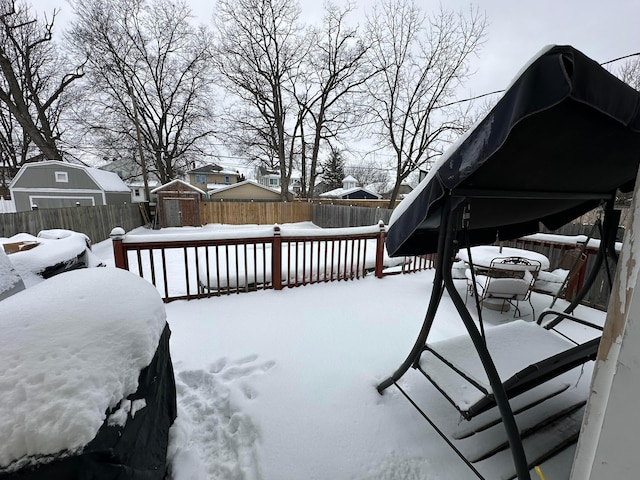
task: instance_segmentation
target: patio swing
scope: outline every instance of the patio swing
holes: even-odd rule
[[[571,314],[587,292],[606,258],[616,259],[614,244],[619,217],[613,206],[617,190],[632,192],[640,161],[640,94],[571,46],[552,46],[541,52],[513,83],[489,114],[443,156],[419,186],[394,210],[387,236],[387,251],[393,256],[438,253],[433,288],[422,328],[410,353],[398,369],[377,387],[379,393],[395,384],[445,440],[456,449],[432,420],[397,383],[411,367],[422,372],[467,420],[496,406],[507,436],[517,479],[529,479],[534,464],[527,459],[510,400],[570,370],[596,358],[599,338],[576,345],[551,330],[564,320],[583,322]],[[492,243],[498,234],[503,241],[538,232],[540,222],[552,231],[598,206],[604,205],[605,217],[599,251],[582,290],[564,311],[544,311],[536,323],[517,320],[485,330],[482,322],[477,326],[454,283],[450,269],[459,248]],[[442,295],[447,291],[468,333],[465,337],[430,343],[428,339]],[[520,339],[515,356],[509,356],[508,369],[498,368],[495,359],[506,352],[491,347],[504,344],[499,337]],[[479,478],[484,478],[460,452],[455,450]],[[480,393],[475,396],[468,395],[470,389]],[[543,348],[525,348],[532,343]]]

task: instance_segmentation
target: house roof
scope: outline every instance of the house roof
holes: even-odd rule
[[[220,186],[219,188],[210,189],[208,192],[210,194],[217,193],[237,188],[240,188],[245,185],[252,185],[260,188],[270,192],[280,194],[280,188],[270,188],[260,184],[254,180],[250,179],[244,181],[229,185]]]
[[[129,188],[117,174],[95,168],[54,160],[46,160],[39,162],[27,163],[22,166],[11,183],[10,187],[13,187],[19,180],[25,171],[31,168],[42,168],[46,166],[52,166],[62,168],[69,168],[82,170],[86,172],[99,188],[106,192],[130,192]]]
[[[323,197],[342,198],[358,191],[362,191],[374,196],[379,199],[382,197],[380,195],[369,190],[361,187],[348,188],[350,189],[339,188],[323,193],[318,196]]]
[[[224,168],[216,164],[210,164],[212,165],[207,165],[188,171],[189,174],[193,173],[196,174],[211,174],[220,173],[223,169]]]
[[[176,179],[171,181],[152,190],[151,189],[151,194],[157,193],[158,191],[167,189],[167,187],[174,185],[180,185],[185,186],[189,189],[196,191],[203,195],[207,195],[207,193],[200,189],[180,179]]]

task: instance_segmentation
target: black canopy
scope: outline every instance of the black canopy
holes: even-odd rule
[[[640,161],[640,93],[615,77],[598,64],[570,46],[553,46],[544,51],[527,66],[488,115],[444,155],[421,184],[394,212],[386,241],[389,254],[393,256],[435,253],[443,208],[454,208],[467,201],[469,210],[469,225],[464,237],[460,236],[461,246],[491,243],[497,238],[506,240],[539,231],[539,221],[550,229],[555,229],[594,208],[603,200],[615,195],[616,190],[632,191]]]

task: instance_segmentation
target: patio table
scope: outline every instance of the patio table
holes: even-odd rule
[[[492,260],[498,258],[519,257],[540,262],[540,270],[548,270],[550,266],[549,260],[545,255],[532,251],[518,248],[494,246],[478,246],[470,248],[473,264],[475,268],[489,269],[491,265]],[[461,260],[468,264],[470,263],[468,253],[466,249],[460,249],[457,256]],[[514,265],[509,265],[510,270],[534,269],[538,266]]]

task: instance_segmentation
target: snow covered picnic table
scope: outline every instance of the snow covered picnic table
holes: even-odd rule
[[[549,259],[544,255],[537,252],[519,248],[495,246],[491,245],[471,247],[471,259],[475,267],[490,268],[492,260],[513,257],[519,257],[539,262],[541,270],[547,270],[550,265]],[[468,264],[470,263],[468,252],[466,249],[460,249],[458,253],[458,258]],[[509,265],[509,269],[527,269],[527,265]]]

